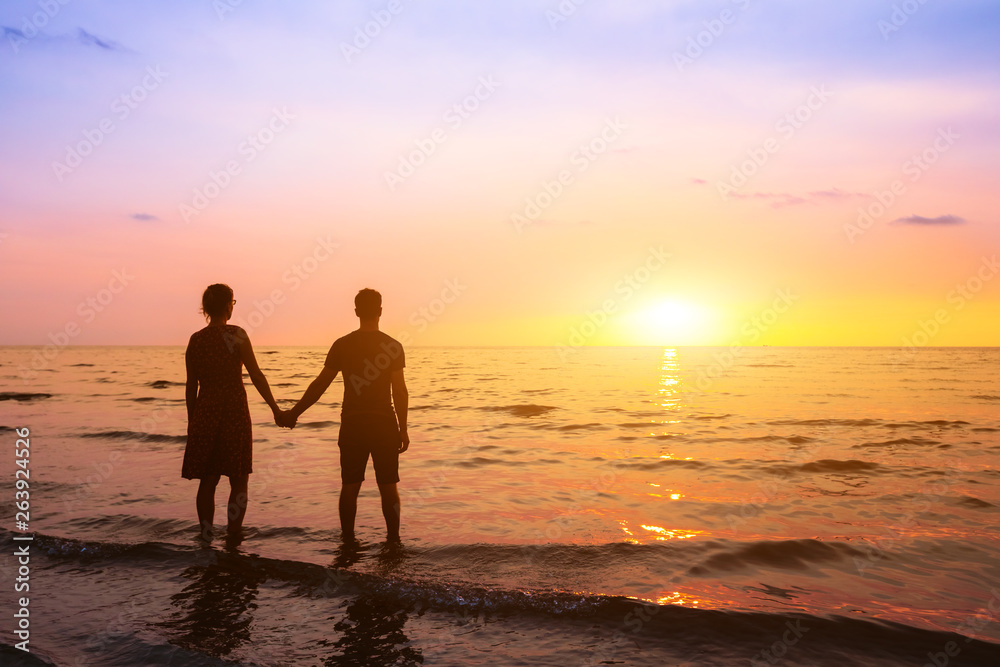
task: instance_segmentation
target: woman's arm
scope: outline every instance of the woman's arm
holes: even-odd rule
[[[271,407],[273,413],[277,417],[281,411],[276,402],[271,392],[268,382],[260,369],[254,354],[251,343],[248,336],[245,331],[241,328],[238,335],[239,345],[239,349],[242,361],[247,370],[253,384],[267,404]]]
[[[189,343],[185,353],[186,377],[186,384],[185,397],[188,420],[190,422],[193,416],[198,392],[198,384],[197,373],[192,356]]]

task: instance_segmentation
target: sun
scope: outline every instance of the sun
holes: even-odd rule
[[[704,345],[709,331],[710,318],[707,308],[677,299],[662,299],[634,312],[630,320],[630,337],[635,339],[637,344],[652,345]]]

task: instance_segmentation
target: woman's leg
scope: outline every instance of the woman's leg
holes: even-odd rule
[[[240,476],[230,476],[230,483],[231,491],[228,503],[228,531],[231,533],[238,532],[242,527],[248,503],[248,481],[249,475],[244,475]]]
[[[201,478],[196,500],[197,512],[202,535],[204,537],[211,537],[214,519],[215,501],[215,491],[221,476],[216,475]]]

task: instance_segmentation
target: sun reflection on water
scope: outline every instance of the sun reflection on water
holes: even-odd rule
[[[670,410],[678,410],[683,407],[679,394],[680,377],[677,359],[677,349],[668,348],[664,350],[664,355],[661,367],[661,374],[658,391],[659,397],[659,403],[662,408]]]
[[[665,605],[696,606],[699,604],[699,600],[698,600],[678,591],[676,591],[665,596],[657,598],[657,604]]]
[[[686,539],[706,534],[702,531],[679,529],[666,529],[662,527],[642,524],[641,527],[646,530],[656,534],[656,540]]]

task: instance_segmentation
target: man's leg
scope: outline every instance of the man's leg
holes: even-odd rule
[[[357,509],[357,499],[362,483],[361,481],[356,483],[344,483],[340,494],[339,503],[339,511],[342,530],[342,539],[345,541],[355,539],[354,528]]]
[[[214,518],[215,502],[215,491],[221,476],[216,475],[201,478],[197,494],[196,504],[198,517],[202,536],[206,538],[210,538],[212,533]]]
[[[400,513],[401,507],[400,500],[396,483],[378,485],[381,497],[382,512],[385,520],[387,531],[387,540],[393,542],[398,542],[400,539]]]
[[[242,527],[248,503],[248,482],[249,474],[237,477],[230,477],[230,483],[231,491],[228,503],[228,524],[227,528],[228,532],[233,533],[238,532]]]

